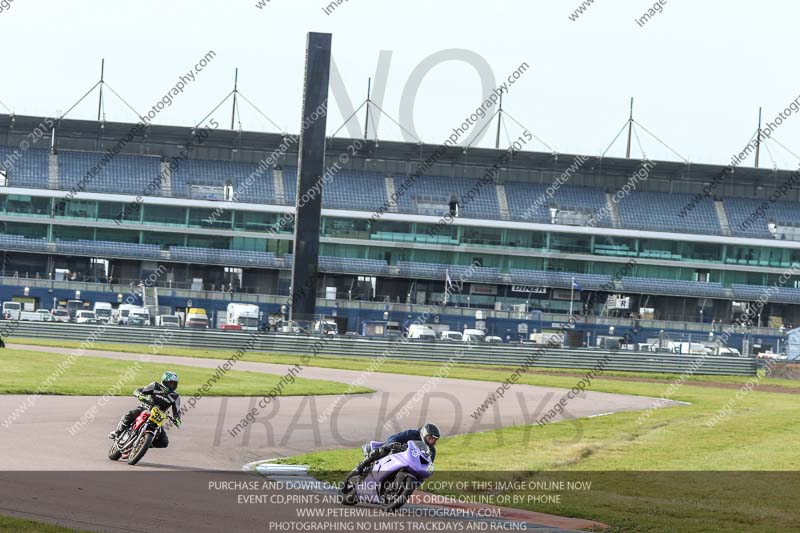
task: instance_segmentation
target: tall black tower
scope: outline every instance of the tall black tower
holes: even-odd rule
[[[317,285],[322,196],[321,185],[325,169],[325,142],[332,36],[328,34],[309,32],[307,39],[307,49],[299,155],[294,233],[294,256],[291,287],[291,318],[299,322],[309,322],[314,320]],[[319,194],[314,194],[315,186]]]

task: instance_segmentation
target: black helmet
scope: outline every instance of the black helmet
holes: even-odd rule
[[[430,423],[426,423],[420,430],[420,434],[421,440],[427,444],[433,444],[427,442],[429,436],[434,439],[434,442],[439,439],[441,435],[438,427],[434,424]]]

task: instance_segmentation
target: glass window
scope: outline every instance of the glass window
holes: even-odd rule
[[[145,223],[154,223],[176,225],[185,226],[186,208],[184,207],[159,205],[148,204],[143,206],[144,212],[143,218]]]
[[[232,210],[216,209],[190,208],[189,225],[195,227],[201,227],[225,229],[230,229],[232,225]]]
[[[40,216],[45,216],[49,217],[50,211],[50,198],[37,197],[18,195],[9,195],[6,200],[7,214],[20,214]]]
[[[326,218],[324,222],[325,231],[324,235],[330,237],[350,238],[365,239],[369,238],[369,220],[354,219]]]
[[[273,213],[256,212],[248,211],[238,211],[234,213],[234,229],[246,231],[262,232],[267,230],[277,219],[278,215]]]

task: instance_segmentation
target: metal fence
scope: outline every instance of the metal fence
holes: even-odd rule
[[[209,330],[169,329],[146,327],[101,326],[61,323],[20,322],[11,335],[10,342],[17,338],[61,339],[83,341],[91,338],[98,342],[150,345],[160,342],[166,345],[182,347],[227,350],[233,355],[239,348],[251,344],[250,351],[275,353],[341,356],[370,358],[384,355],[389,359],[416,361],[446,362],[452,358],[461,364],[547,367],[569,369],[586,369],[595,367],[603,360],[605,370],[677,373],[689,372],[708,375],[754,375],[758,367],[757,361],[752,358],[677,355],[660,353],[617,351],[604,351],[596,349],[546,349],[529,345],[501,344],[471,344],[419,341],[402,338],[391,340],[367,338],[269,334]],[[171,334],[164,340],[167,330]]]

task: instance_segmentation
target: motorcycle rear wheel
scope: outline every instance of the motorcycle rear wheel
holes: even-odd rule
[[[111,446],[108,452],[108,458],[113,461],[116,461],[120,459],[122,455],[122,453],[119,449],[115,440]]]
[[[128,465],[136,465],[144,456],[151,446],[154,437],[152,433],[146,432],[139,440],[135,447],[131,451],[128,460]]]

